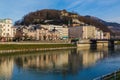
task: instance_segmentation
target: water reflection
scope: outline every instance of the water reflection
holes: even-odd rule
[[[14,66],[18,68],[15,69],[23,69],[27,71],[29,71],[29,73],[32,73],[31,70],[35,72],[36,71],[40,71],[41,73],[45,72],[49,73],[50,72],[55,73],[70,74],[77,74],[82,70],[86,69],[94,65],[96,65],[96,63],[107,57],[108,57],[108,53],[109,53],[107,48],[103,48],[105,49],[90,50],[82,49],[76,49],[64,50],[48,51],[42,52],[38,52],[31,54],[20,55],[6,56],[1,56],[0,59],[0,80],[2,79],[6,80],[10,80],[12,76],[13,80],[15,76],[15,75],[14,74],[18,74],[15,71]],[[22,75],[23,77],[24,73],[24,71]],[[28,78],[29,80],[29,75]]]
[[[16,64],[21,67],[24,68],[30,68],[37,69],[38,71],[38,69],[46,71],[49,71],[57,69],[66,69],[64,68],[68,66],[68,55],[70,52],[70,50],[65,50],[67,51],[52,51],[41,53],[38,55],[33,55],[17,57],[15,60]]]
[[[14,66],[14,63],[12,62],[14,62],[13,59],[14,58],[9,58],[1,57],[0,60],[0,80],[10,80],[11,78]]]
[[[73,73],[77,73],[77,71],[95,64],[96,62],[106,56],[107,52],[105,51],[91,51],[87,50],[83,51],[85,50],[74,49],[72,50],[56,51],[51,51],[38,54],[40,55],[36,55],[20,56],[15,58],[15,62],[18,66],[23,68],[26,69],[31,69],[45,71],[60,71],[58,72],[65,70],[65,71],[69,71]]]

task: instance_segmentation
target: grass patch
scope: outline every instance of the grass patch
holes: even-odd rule
[[[66,47],[75,47],[75,45],[73,44],[0,44],[0,50],[16,50],[27,49],[31,49],[44,48],[53,48]]]

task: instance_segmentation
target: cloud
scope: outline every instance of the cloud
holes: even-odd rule
[[[70,5],[68,5],[67,9],[70,9],[75,7],[83,3],[85,1],[83,0],[78,0],[74,2],[73,0],[73,4],[72,2]]]
[[[91,4],[93,7],[93,5],[100,6],[109,6],[114,4],[120,1],[118,0],[75,0],[77,1],[72,0],[71,4],[70,5],[69,4],[67,8],[68,10],[72,9],[76,8],[74,9],[81,7],[81,6],[88,7],[89,6],[90,8]]]

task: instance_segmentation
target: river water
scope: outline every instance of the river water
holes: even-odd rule
[[[0,80],[93,80],[93,79],[98,77],[115,71],[120,69],[120,47],[116,45],[115,49],[102,48],[96,49],[75,49],[59,50],[49,51],[31,52],[24,53],[4,55],[0,55]]]

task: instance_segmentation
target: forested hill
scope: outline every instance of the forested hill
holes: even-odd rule
[[[70,12],[65,11],[67,10],[61,10],[47,9],[42,9],[44,10],[34,11],[36,12],[31,12],[26,15],[20,20],[15,22],[15,25],[23,25],[38,24],[49,24],[47,23],[51,24],[60,25],[64,24],[68,25],[69,23],[70,25],[74,22],[72,22],[73,17],[70,16],[73,15],[77,15],[77,17],[76,17],[78,20],[83,22],[89,25],[92,25],[97,27],[103,30],[104,31],[109,32],[107,31],[111,32],[110,31],[106,26],[107,25],[105,25],[99,21],[95,20],[95,19],[84,16],[82,16],[76,13]],[[62,11],[66,13],[63,17],[63,14],[61,17],[61,13]]]

